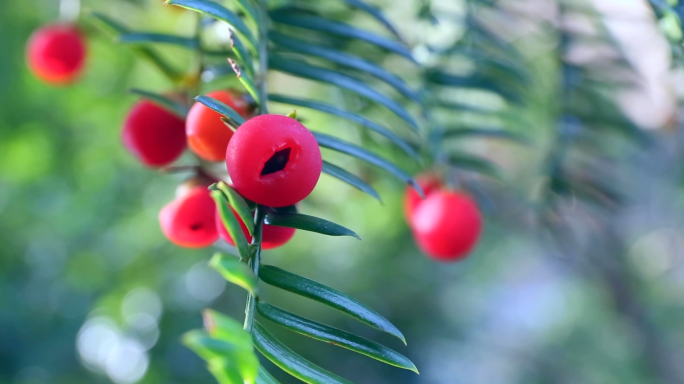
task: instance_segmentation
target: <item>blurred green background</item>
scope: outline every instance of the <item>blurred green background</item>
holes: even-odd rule
[[[630,196],[627,204],[595,220],[570,208],[563,211],[567,226],[551,241],[546,226],[534,219],[531,201],[540,187],[555,114],[554,84],[557,72],[542,33],[534,30],[530,39],[520,34],[517,43],[528,59],[536,81],[527,91],[528,105],[520,110],[530,147],[478,143],[476,148],[502,166],[508,183],[483,187],[488,215],[484,237],[467,261],[449,265],[433,262],[417,250],[401,212],[403,186],[342,156],[337,160],[371,178],[383,198],[383,205],[326,175],[300,210],[352,227],[363,239],[327,238],[300,231],[286,247],[264,253],[264,261],[324,283],[369,304],[404,332],[409,347],[324,307],[268,288],[263,294],[286,309],[377,340],[409,356],[421,372],[419,376],[274,327],[274,333],[312,361],[358,383],[484,384],[513,383],[681,383],[684,376],[684,235],[681,140],[678,128],[658,131],[652,148],[627,150],[619,140],[610,145],[622,162],[606,159],[605,167],[623,183],[613,187]],[[179,343],[182,333],[201,326],[200,309],[210,307],[242,319],[245,295],[239,288],[228,285],[206,265],[213,251],[181,249],[169,243],[158,228],[157,213],[172,197],[183,175],[163,175],[141,166],[120,144],[121,123],[136,98],[125,91],[132,87],[162,91],[170,87],[152,67],[135,59],[128,48],[114,43],[83,21],[90,48],[87,72],[79,83],[62,89],[43,85],[25,69],[24,46],[32,30],[58,17],[58,2],[49,0],[0,1],[0,384],[54,383],[214,383],[201,360]],[[83,4],[144,31],[191,32],[195,18],[188,13],[173,10],[155,1],[92,1]],[[414,42],[420,36],[437,39],[460,32],[415,21],[418,2],[388,6],[388,14]],[[331,132],[344,132],[346,123],[300,112],[306,123]],[[190,54],[169,48],[162,51],[180,66],[189,62]],[[325,87],[307,86],[302,92],[313,98],[324,94]],[[284,384],[295,380],[266,364]],[[274,78],[273,86],[290,87],[288,79]],[[642,13],[650,25],[656,25],[650,13]],[[541,28],[554,28],[542,17]],[[674,90],[665,103],[675,104]],[[400,155],[383,151],[401,162]]]

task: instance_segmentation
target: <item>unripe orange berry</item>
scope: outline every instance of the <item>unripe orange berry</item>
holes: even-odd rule
[[[221,121],[221,115],[200,103],[195,103],[191,108],[186,120],[186,132],[188,145],[192,151],[202,158],[209,161],[221,161],[225,159],[226,151],[229,142],[233,135],[233,131]],[[214,98],[231,107],[242,116],[246,118],[251,114],[251,108],[248,102],[237,92],[220,90],[206,94],[208,96]]]

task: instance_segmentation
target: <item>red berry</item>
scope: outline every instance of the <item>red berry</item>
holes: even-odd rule
[[[443,186],[441,179],[437,175],[430,173],[425,173],[416,177],[415,179],[424,192],[426,198],[434,192],[440,190]],[[404,211],[406,222],[411,223],[411,218],[415,210],[423,201],[423,200],[418,193],[413,187],[409,186],[406,189],[404,197]]]
[[[276,226],[265,224],[263,229],[262,248],[267,250],[279,247],[287,243],[294,235],[296,231],[294,228]]]
[[[163,108],[147,100],[141,100],[132,107],[125,121],[122,135],[122,139],[125,147],[144,164],[151,167],[159,167],[167,165],[176,160],[182,153],[186,146],[185,127],[185,121]]]
[[[230,140],[233,135],[233,131],[220,120],[221,115],[200,103],[195,103],[191,108],[187,117],[186,126],[187,139],[190,149],[203,159],[210,161],[220,161],[225,159],[226,149]],[[212,97],[231,107],[242,116],[246,118],[250,115],[250,106],[238,93],[234,92],[219,90],[206,95]]]
[[[467,195],[460,192],[441,191],[431,194],[415,211],[412,218],[412,226],[414,237],[420,248],[427,254],[437,260],[444,261],[454,261],[464,258],[473,249],[480,235],[482,224],[479,210],[475,202]]]
[[[320,149],[314,136],[308,129],[296,120],[283,115],[260,115],[249,120],[239,127],[229,144],[226,155],[227,168],[235,188],[241,195],[257,203],[273,207],[282,207],[296,204],[309,195],[314,188],[320,176],[322,168],[322,161]]]
[[[294,235],[296,231],[294,228],[282,227],[264,224],[262,236],[262,249],[266,250],[279,247],[287,243]],[[236,244],[224,225],[217,211],[216,220],[216,224],[218,232],[221,238],[229,244],[234,246]],[[243,221],[239,220],[241,228],[248,242],[252,243],[252,237],[248,232],[247,228]],[[233,214],[237,216],[233,210]]]
[[[68,24],[55,24],[42,27],[35,31],[29,40],[26,53],[28,66],[36,76],[46,82],[59,85],[68,84],[80,75],[84,65],[86,54],[86,45],[84,37],[76,27]]]
[[[168,204],[160,211],[159,218],[162,231],[169,240],[179,246],[191,248],[200,248],[209,246],[215,242],[218,238],[218,234],[215,223],[216,209],[214,201],[206,188],[198,187],[181,197]]]

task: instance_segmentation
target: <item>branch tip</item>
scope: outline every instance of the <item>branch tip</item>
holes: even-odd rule
[[[238,78],[241,78],[242,76],[241,70],[237,63],[232,59],[230,58],[228,58],[228,60],[233,70],[236,74]]]

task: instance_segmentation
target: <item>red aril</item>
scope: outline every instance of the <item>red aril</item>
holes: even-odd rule
[[[160,224],[162,231],[170,241],[182,247],[195,248],[200,248],[209,246],[215,242],[218,238],[218,234],[215,223],[216,209],[214,201],[210,195],[210,192],[205,187],[197,187],[184,195],[165,206],[160,212],[159,217]]]
[[[309,195],[316,185],[322,170],[321,152],[315,137],[306,127],[293,118],[281,115],[260,115],[249,120],[240,126],[229,143],[226,155],[226,164],[235,189],[246,198],[260,204],[272,207],[282,207],[294,205]]]
[[[226,151],[227,146],[233,135],[233,131],[221,121],[221,115],[198,102],[191,107],[186,120],[186,132],[188,145],[192,151],[202,158],[209,161],[221,161],[225,159]],[[232,108],[242,116],[248,118],[251,112],[251,108],[248,102],[237,92],[220,90],[206,94],[208,96],[217,99]]]
[[[481,232],[482,222],[479,209],[475,201],[463,192],[439,191],[430,195],[415,211],[412,217],[411,224],[415,240],[419,246],[426,254],[439,261],[456,261],[464,258],[469,254],[476,244]]]
[[[132,107],[125,121],[122,136],[122,140],[126,148],[145,165],[151,167],[161,167],[170,164],[180,156],[186,147],[185,120],[177,116],[165,109],[147,100],[141,100]]]
[[[64,85],[72,82],[81,74],[86,58],[86,45],[85,38],[75,26],[68,24],[50,24],[42,27],[35,31],[29,39],[26,54],[28,66],[37,77],[46,82],[57,85]]]
[[[406,221],[410,224],[412,215],[417,207],[424,201],[418,193],[413,187],[409,186],[405,189],[404,200],[404,212]],[[443,187],[441,179],[436,175],[432,173],[425,173],[416,177],[415,179],[424,192],[426,198]]]

